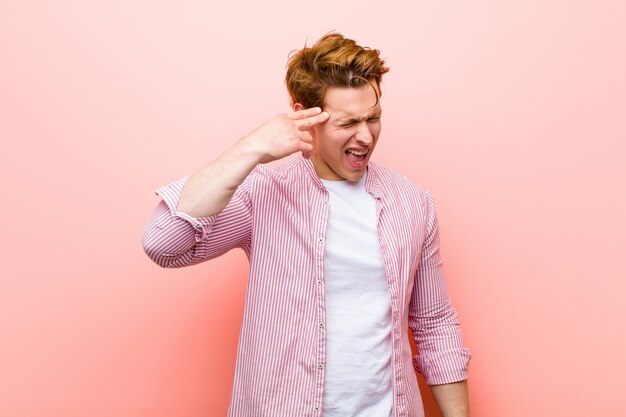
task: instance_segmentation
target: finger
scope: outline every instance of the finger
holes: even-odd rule
[[[302,152],[303,156],[308,159],[312,153],[313,149],[313,145],[305,142],[299,141],[297,145],[298,150]]]
[[[322,110],[318,107],[314,107],[314,108],[305,109],[297,111],[290,113],[287,115],[290,119],[295,120],[303,119],[320,114]]]
[[[323,112],[319,114],[305,119],[298,120],[294,122],[298,129],[306,129],[318,124],[324,123],[328,120],[330,116],[328,112]]]
[[[312,143],[313,139],[311,134],[309,132],[305,131],[300,131],[298,137],[301,141],[308,143]]]

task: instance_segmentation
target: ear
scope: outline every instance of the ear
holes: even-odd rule
[[[306,108],[300,103],[293,103],[292,107],[294,111],[298,111],[303,110]]]

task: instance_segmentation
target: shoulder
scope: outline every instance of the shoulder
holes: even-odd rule
[[[258,196],[272,194],[272,195],[279,194],[289,195],[308,187],[311,183],[309,173],[303,158],[296,157],[267,164],[261,164],[257,165],[246,180],[251,194]]]
[[[291,178],[301,176],[306,170],[303,163],[303,158],[295,157],[267,164],[260,164],[256,166],[251,175],[255,176],[257,181],[283,181],[291,179]]]
[[[389,198],[395,199],[399,198],[403,199],[407,198],[416,200],[421,203],[425,203],[432,198],[429,191],[423,185],[419,184],[408,177],[396,171],[373,162],[370,163],[373,173],[382,188],[384,195]]]

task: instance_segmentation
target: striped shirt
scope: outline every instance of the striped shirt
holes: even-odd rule
[[[326,336],[324,258],[324,248],[329,211],[329,195],[308,159],[297,157],[275,166],[258,165],[238,188],[227,206],[218,214],[204,218],[195,218],[175,210],[188,176],[155,191],[162,198],[144,232],[143,243],[147,255],[160,266],[170,268],[189,266],[217,257],[234,248],[242,248],[250,262],[250,272],[229,414],[238,417],[260,417],[323,416]],[[420,417],[424,414],[414,369],[422,373],[428,384],[444,384],[466,379],[470,353],[463,343],[457,316],[446,291],[439,248],[439,235],[433,199],[429,192],[405,177],[370,161],[365,188],[376,200],[379,243],[383,258],[391,304],[392,338],[393,412],[396,417]],[[411,330],[419,352],[412,359],[407,328]]]

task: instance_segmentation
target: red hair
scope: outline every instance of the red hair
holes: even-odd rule
[[[374,88],[378,99],[382,77],[389,69],[381,58],[378,50],[359,46],[354,40],[348,39],[337,33],[331,33],[322,37],[311,47],[305,47],[294,54],[290,57],[285,81],[293,104],[300,103],[306,108],[317,107],[323,107],[325,92],[330,87],[360,87],[369,83]],[[373,83],[377,84],[375,89]]]

